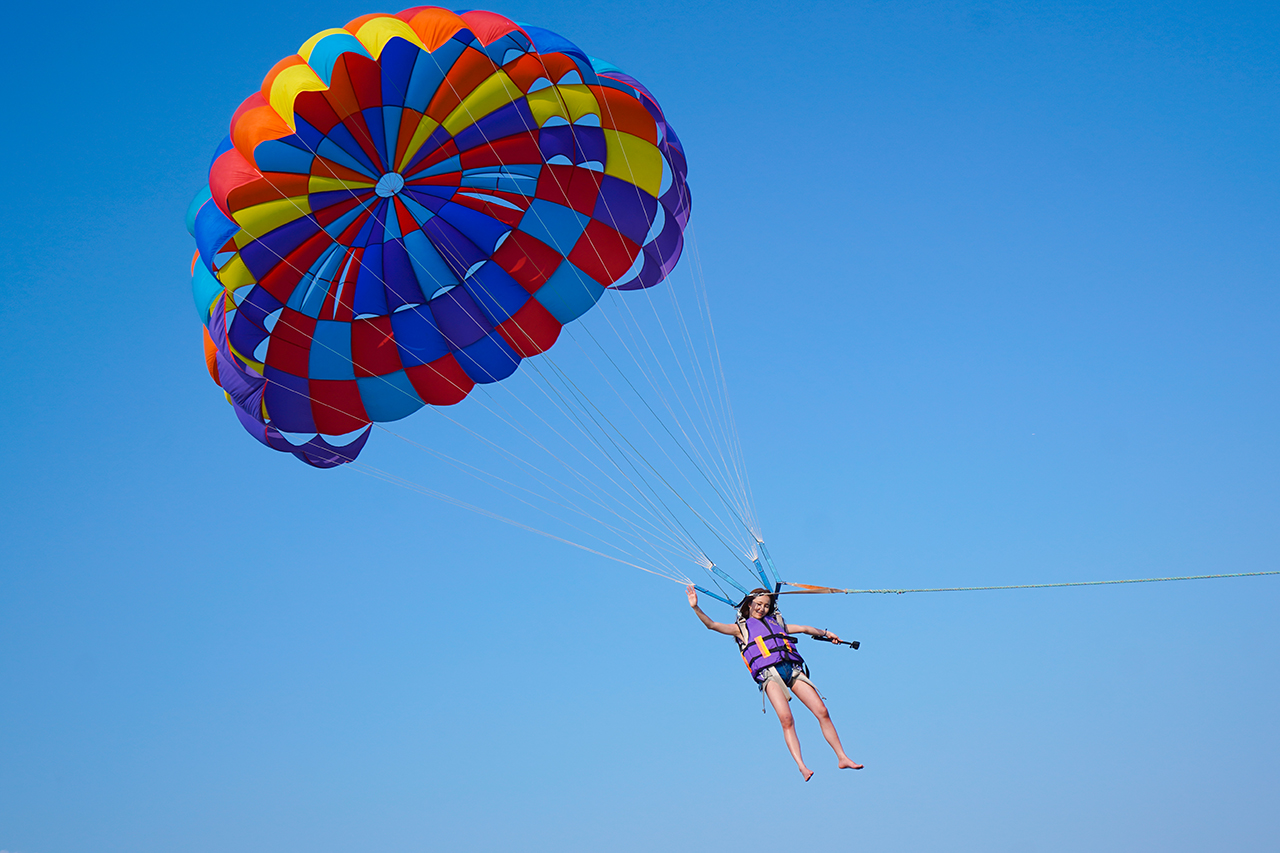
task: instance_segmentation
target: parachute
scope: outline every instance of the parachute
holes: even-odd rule
[[[203,329],[207,366],[244,428],[259,441],[321,469],[349,463],[362,451],[374,423],[400,420],[424,406],[456,405],[477,386],[504,381],[523,360],[552,348],[564,327],[590,310],[607,290],[642,290],[663,281],[679,260],[691,207],[683,147],[653,95],[635,79],[549,30],[518,24],[492,12],[415,7],[394,15],[372,14],[318,33],[276,65],[237,110],[209,168],[208,184],[188,210],[187,226],[198,248],[192,263],[192,291]]]
[[[721,602],[734,597],[720,582],[745,593],[698,541],[709,532],[749,576],[775,587],[779,580],[759,533],[699,265],[690,288],[661,287],[684,254],[691,207],[684,148],[655,97],[641,82],[555,33],[487,12],[415,7],[393,15],[375,13],[318,33],[274,67],[235,112],[186,219],[196,245],[191,280],[208,369],[243,427],[258,441],[314,466],[362,473],[685,584],[689,562],[701,567]],[[358,458],[376,426],[462,473],[466,478],[429,475],[429,487]],[[452,457],[444,429],[421,443],[386,426],[427,406],[481,446]],[[473,502],[439,490],[474,481],[491,490]],[[492,509],[495,489],[502,512],[534,514],[539,528]],[[492,418],[486,426],[463,423],[468,414]]]

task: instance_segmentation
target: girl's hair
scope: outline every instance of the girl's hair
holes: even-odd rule
[[[769,596],[769,609],[765,616],[772,616],[776,610],[776,595],[768,590],[761,588],[755,588],[742,601],[738,608],[740,618],[744,620],[749,617],[750,606],[756,597],[763,595]]]

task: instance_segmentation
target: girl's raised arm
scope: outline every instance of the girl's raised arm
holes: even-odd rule
[[[736,625],[732,625],[716,622],[704,613],[698,605],[697,592],[692,584],[685,588],[690,606],[706,628],[730,636],[739,637],[740,633]]]

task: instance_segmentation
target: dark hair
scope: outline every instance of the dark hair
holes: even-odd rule
[[[745,619],[749,617],[749,612],[750,606],[756,597],[763,595],[769,596],[769,609],[765,616],[773,615],[776,610],[776,594],[770,591],[762,588],[755,588],[742,601],[737,609],[741,619]]]

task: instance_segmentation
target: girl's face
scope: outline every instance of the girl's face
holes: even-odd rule
[[[758,619],[762,619],[770,612],[771,596],[765,595],[758,595],[752,601],[749,607],[749,613],[752,618]]]

